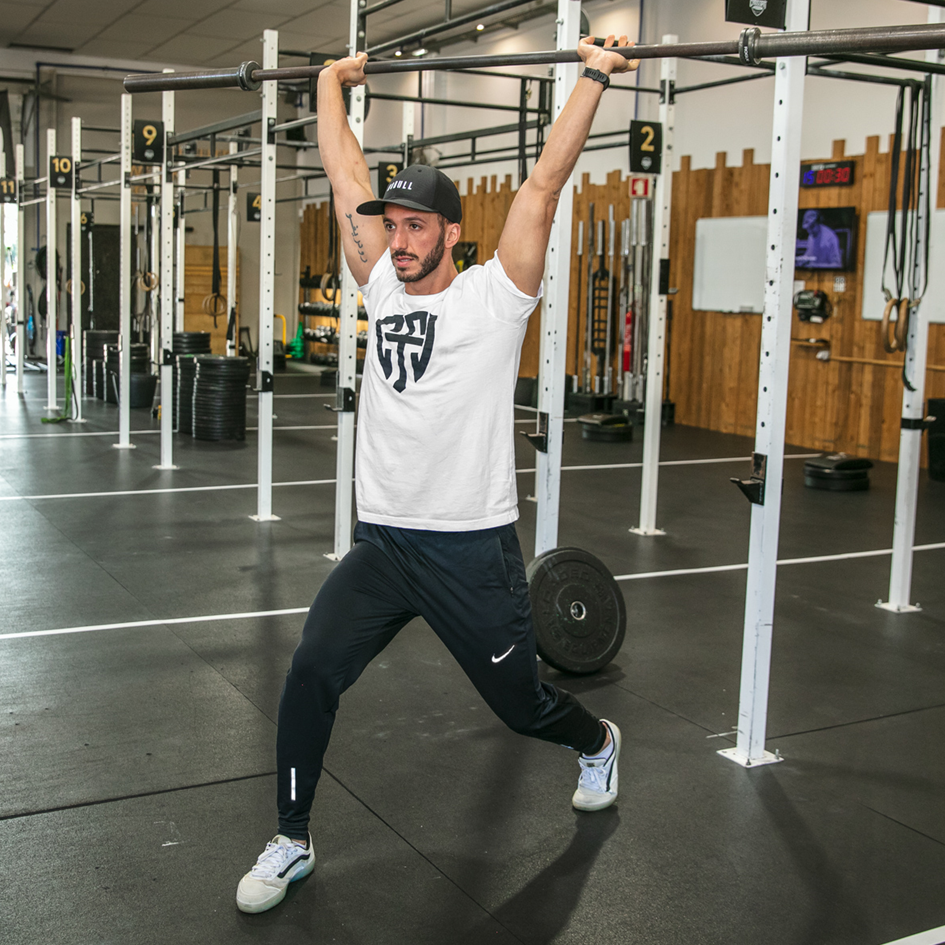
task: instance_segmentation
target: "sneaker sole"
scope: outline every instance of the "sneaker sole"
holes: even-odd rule
[[[249,914],[258,914],[270,910],[282,902],[285,897],[289,884],[297,881],[311,874],[315,866],[315,857],[313,856],[310,861],[279,890],[274,891],[274,895],[270,898],[259,902],[249,902],[241,901],[238,894],[236,901],[238,909],[242,912]]]
[[[605,809],[614,804],[618,796],[619,790],[614,791],[601,799],[583,804],[576,803],[572,797],[572,807],[577,810],[588,812],[592,812]],[[612,723],[607,722],[615,743],[614,770],[618,768],[621,748],[621,734],[619,728]],[[614,776],[619,789],[619,772]]]

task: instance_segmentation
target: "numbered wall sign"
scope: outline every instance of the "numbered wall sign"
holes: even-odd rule
[[[0,178],[0,202],[5,203],[16,203],[17,199],[17,193],[16,180],[13,178]]]
[[[403,163],[393,162],[383,162],[378,165],[378,195],[384,195],[388,185],[398,173],[404,169]]]
[[[786,23],[786,0],[726,0],[726,21],[781,29],[785,29]]]
[[[247,199],[246,216],[248,222],[260,222],[261,218],[261,194],[257,193],[247,192]]]
[[[630,127],[630,171],[636,173],[661,174],[662,142],[662,125],[658,122],[632,120]]]
[[[140,164],[159,164],[163,162],[164,156],[164,125],[162,121],[135,120],[133,124],[133,162]]]
[[[86,232],[92,228],[94,224],[94,219],[92,211],[82,211],[80,218],[81,231]]]
[[[74,171],[72,158],[67,156],[56,156],[49,159],[49,178],[50,184],[55,190],[64,189],[71,190],[73,183],[73,171]]]

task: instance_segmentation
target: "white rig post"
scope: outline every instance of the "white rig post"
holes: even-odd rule
[[[535,557],[556,547],[558,539],[567,342],[568,335],[571,240],[573,212],[573,174],[564,186],[553,222],[546,256],[544,304],[542,309],[541,328],[538,407],[538,436],[535,488],[537,507],[535,546]],[[580,37],[580,3],[575,0],[558,0],[556,49],[574,49]],[[555,64],[553,117],[556,121],[578,79],[578,63]]]
[[[5,275],[6,255],[5,203],[0,205],[0,386],[6,388],[7,378],[7,339],[8,335],[6,309]],[[7,155],[0,150],[0,178],[5,178],[7,173]]]
[[[644,442],[639,525],[629,531],[644,536],[654,536],[666,534],[656,524],[661,429],[664,392],[667,298],[660,291],[661,260],[669,260],[669,245],[674,151],[675,89],[678,62],[674,57],[661,60],[661,89],[659,119],[662,126],[662,148],[661,171],[657,178],[654,202],[654,229],[651,261],[646,378]],[[678,36],[663,35],[663,44],[678,43]]]
[[[353,505],[354,450],[355,444],[355,406],[357,350],[358,286],[342,254],[341,273],[341,299],[338,338],[338,361],[335,410],[337,418],[335,521],[333,553],[327,556],[333,560],[340,560],[351,547],[354,511]],[[365,86],[351,88],[348,122],[359,145],[363,145],[364,123]],[[358,5],[354,1],[351,5],[349,54],[353,56],[358,52]]]
[[[238,259],[238,167],[233,163],[229,167],[228,225],[227,260],[227,289],[226,293],[227,305],[227,328],[229,331],[230,312],[238,308],[236,294]],[[231,357],[238,353],[238,327],[234,324],[234,337],[226,341],[226,356]],[[231,155],[237,154],[238,142],[230,142],[229,151]]]
[[[75,422],[84,422],[82,415],[82,405],[84,393],[83,382],[83,354],[82,347],[83,335],[82,312],[82,226],[81,197],[77,192],[79,185],[79,170],[82,154],[82,123],[80,117],[73,117],[71,123],[71,138],[73,170],[73,189],[71,205],[71,222],[72,318],[72,371],[73,389],[76,402],[76,413]],[[66,412],[71,408],[68,402],[69,379],[66,377]]]
[[[801,136],[806,59],[802,57],[777,59],[769,200],[765,297],[761,341],[755,446],[752,479],[742,485],[751,497],[751,525],[736,748],[718,752],[746,768],[779,761],[781,757],[765,750],[765,742],[775,597],[786,418],[796,246],[795,241],[799,188]],[[791,31],[806,31],[809,19],[809,0],[788,0],[787,28]]]
[[[908,331],[904,371],[914,389],[903,388],[899,459],[889,591],[889,601],[877,603],[877,607],[897,613],[915,612],[921,609],[918,604],[910,603],[922,438],[928,349],[929,311],[926,302],[913,309]],[[931,138],[929,142],[930,166],[921,168],[919,176],[920,190],[916,231],[919,235],[919,247],[916,253],[916,266],[919,267],[925,255],[924,187],[929,183],[933,196],[932,208],[934,213],[934,195],[937,191],[940,161],[941,121],[933,118]],[[932,84],[931,115],[941,114],[940,100],[941,78],[935,77]],[[941,23],[945,18],[945,9],[929,8],[928,23]],[[941,50],[928,50],[925,58],[929,63],[941,64]]]
[[[120,326],[119,331],[120,365],[119,406],[119,442],[113,446],[120,449],[130,449],[135,447],[130,441],[130,355],[131,333],[131,293],[132,191],[130,181],[132,165],[132,95],[126,93],[121,95],[120,188],[119,303]],[[104,375],[107,386],[109,379],[107,369]]]
[[[169,470],[177,468],[173,460],[173,405],[174,401],[173,382],[173,336],[176,310],[174,276],[174,216],[175,190],[171,168],[172,158],[168,140],[175,132],[175,92],[166,90],[162,95],[162,119],[164,127],[163,158],[161,165],[160,196],[159,253],[160,368],[160,427],[161,433],[160,464],[154,468]]]
[[[259,286],[260,293],[257,385],[258,391],[258,458],[257,513],[252,518],[257,521],[279,520],[272,513],[272,443],[274,379],[273,372],[275,213],[276,144],[273,130],[277,120],[278,82],[264,82],[262,86],[261,171],[260,263]],[[278,31],[265,30],[263,34],[263,69],[278,67]]]
[[[26,336],[27,314],[26,298],[25,231],[25,210],[22,205],[24,200],[23,191],[25,180],[25,146],[17,143],[15,154],[16,158],[17,204],[17,258],[16,297],[17,301],[16,350],[17,394],[24,394],[25,349],[27,342]]]
[[[184,188],[186,183],[186,169],[182,169],[177,174],[177,185],[179,189],[177,201],[178,210],[176,226],[176,244],[175,285],[176,304],[175,321],[175,331],[180,332],[185,332],[185,280],[186,238],[184,206],[186,192]]]
[[[57,358],[56,347],[58,323],[57,305],[58,301],[56,256],[57,252],[57,193],[52,176],[52,161],[56,153],[56,129],[47,129],[47,164],[46,219],[46,285],[47,307],[46,331],[47,381],[47,398],[46,409],[50,411],[58,411],[57,396]]]

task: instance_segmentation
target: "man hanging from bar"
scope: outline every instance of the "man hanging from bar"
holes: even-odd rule
[[[585,143],[610,73],[634,70],[640,64],[608,49],[616,40],[610,35],[602,48],[586,38],[577,48],[585,66],[532,172],[514,198],[493,259],[458,273],[450,252],[460,238],[462,203],[454,183],[438,169],[412,164],[394,178],[380,200],[373,197],[368,164],[348,125],[341,88],[363,85],[366,54],[340,60],[321,73],[318,82],[318,145],[332,188],[347,262],[362,291],[370,325],[357,428],[356,488],[358,515],[353,547],[324,582],[309,613],[285,683],[278,717],[278,833],[239,884],[236,903],[243,912],[263,912],[283,900],[288,883],[312,872],[315,859],[309,827],[310,812],[340,696],[404,626],[419,615],[432,627],[495,714],[515,731],[579,751],[580,777],[571,804],[583,812],[607,808],[617,798],[620,733],[616,725],[591,714],[574,696],[539,679],[525,567],[513,523],[518,517],[514,456],[513,395],[528,318],[539,301],[547,245],[558,201]]]

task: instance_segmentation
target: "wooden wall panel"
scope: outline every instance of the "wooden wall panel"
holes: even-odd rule
[[[463,206],[462,241],[477,242],[478,261],[482,264],[495,253],[504,223],[516,191],[512,190],[510,175],[499,182],[496,176],[467,180]],[[587,223],[590,203],[594,203],[598,220],[602,211],[606,220],[608,207],[613,204],[619,233],[620,222],[628,217],[630,208],[629,181],[617,170],[609,175],[605,185],[592,185],[586,174],[579,188],[575,186],[572,240],[576,248],[579,219]],[[301,270],[310,265],[312,274],[326,271],[328,256],[328,201],[306,207],[301,226]],[[584,257],[578,258],[575,251],[571,266],[571,294],[567,354],[567,373],[574,373],[577,365],[582,365],[584,348],[583,301],[579,301],[581,294],[587,291],[583,270]],[[540,305],[530,320],[522,351],[520,370],[521,376],[537,376],[540,351]],[[615,278],[615,306],[617,285]]]
[[[219,316],[215,325],[212,317],[205,314],[202,309],[203,300],[211,293],[212,283],[212,259],[213,247],[190,244],[185,244],[184,325],[186,331],[210,331],[212,353],[222,355],[226,353],[226,335],[228,316]],[[220,260],[221,274],[221,294],[225,295],[227,279],[226,248],[221,246]],[[237,299],[239,296],[239,263],[237,259]]]
[[[855,161],[855,184],[851,187],[801,191],[800,207],[857,206],[859,214],[858,271],[846,274],[846,291],[835,292],[834,273],[797,272],[808,288],[825,290],[834,303],[834,316],[820,326],[803,323],[794,315],[787,425],[787,442],[815,450],[843,450],[876,459],[897,460],[902,390],[898,356],[884,353],[879,323],[859,318],[867,213],[887,208],[890,165],[888,150],[881,153],[879,137],[868,138],[865,154],[848,158]],[[691,305],[696,221],[704,217],[767,215],[770,167],[754,163],[754,152],[746,150],[740,167],[727,167],[724,153],[718,154],[715,168],[693,169],[689,158],[682,157],[680,171],[674,172],[670,283],[675,289],[668,364],[670,388],[678,423],[749,436],[754,436],[761,320],[759,315],[694,312]],[[573,194],[571,293],[566,365],[568,374],[580,373],[583,364],[585,331],[586,259],[576,253],[580,220],[586,228],[592,202],[597,220],[613,205],[618,226],[630,214],[630,182],[615,170],[603,184],[592,184],[585,174]],[[510,179],[484,178],[467,182],[462,239],[477,242],[480,263],[492,256],[514,194]],[[328,204],[306,207],[302,224],[301,267],[324,273],[328,260]],[[539,360],[539,319],[533,315],[523,348],[520,371],[523,376],[537,376]],[[945,325],[932,325],[928,360],[934,366],[945,366]],[[929,370],[926,381],[927,397],[945,397],[945,370]],[[817,347],[803,342],[814,337],[829,340],[832,357],[827,363],[816,358]],[[843,141],[835,142],[829,159],[846,158]],[[938,205],[945,208],[945,174],[938,185]],[[867,302],[881,307],[882,297]]]
[[[890,153],[880,152],[878,136],[867,140],[866,154],[847,158],[842,140],[834,143],[831,159],[855,160],[855,184],[849,188],[801,189],[800,208],[856,206],[859,216],[856,272],[845,274],[846,290],[836,292],[833,272],[798,271],[797,276],[810,289],[823,289],[834,303],[834,315],[822,325],[803,323],[794,313],[787,422],[787,442],[823,451],[843,450],[876,459],[897,460],[902,393],[901,356],[883,351],[880,323],[861,319],[867,213],[887,209]],[[761,319],[759,315],[694,312],[691,305],[696,221],[701,218],[767,214],[769,167],[754,164],[752,151],[745,151],[741,167],[727,168],[724,153],[718,156],[715,168],[694,170],[686,157],[675,174],[671,244],[671,284],[680,289],[675,299],[669,364],[677,422],[750,436],[754,435]],[[945,325],[930,326],[929,362],[934,366],[945,365]],[[945,371],[929,370],[926,381],[927,397],[945,396]],[[815,356],[822,346],[805,343],[808,339],[827,339],[832,357],[826,363]],[[945,206],[945,176],[938,185],[938,206]],[[880,296],[865,302],[880,309],[885,302]]]

